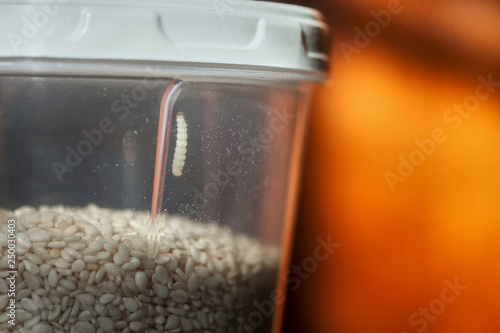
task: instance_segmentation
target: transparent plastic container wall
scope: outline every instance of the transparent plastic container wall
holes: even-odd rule
[[[16,294],[0,305],[0,329],[48,332],[145,331],[160,332],[279,332],[301,159],[311,93],[327,71],[326,28],[319,14],[306,8],[248,1],[225,11],[210,1],[147,1],[143,3],[88,0],[44,5],[23,1],[0,1],[0,57],[0,211],[1,279],[15,272]],[[13,321],[8,315],[11,298],[17,306]]]

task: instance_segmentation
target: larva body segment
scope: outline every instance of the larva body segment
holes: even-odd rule
[[[176,148],[175,146],[174,157],[172,167],[172,172],[174,176],[178,177],[182,175],[183,168],[185,163],[187,150],[187,124],[184,117],[182,113],[178,113],[176,119],[177,129]]]

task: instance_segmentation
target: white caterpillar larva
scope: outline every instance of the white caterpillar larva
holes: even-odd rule
[[[176,118],[177,128],[177,132],[176,145],[174,153],[174,157],[172,167],[172,171],[173,175],[178,177],[182,175],[183,168],[185,163],[187,150],[187,124],[182,113],[178,113]]]

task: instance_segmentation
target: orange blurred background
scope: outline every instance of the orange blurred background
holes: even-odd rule
[[[397,7],[395,1],[298,1],[294,3],[321,9],[331,26],[334,38],[332,64],[329,81],[318,93],[314,105],[307,148],[293,262],[297,267],[314,254],[318,236],[341,245],[289,294],[283,332],[398,333],[428,332],[433,333],[500,333],[500,214],[500,4],[490,1],[400,1]],[[373,11],[379,15],[390,8],[399,12],[390,14],[390,22],[377,33]],[[491,83],[478,89],[480,76]],[[363,38],[355,39],[360,30],[367,35]],[[439,140],[430,141],[437,129]]]

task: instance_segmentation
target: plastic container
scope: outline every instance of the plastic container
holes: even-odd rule
[[[280,332],[302,148],[311,92],[324,79],[327,68],[326,27],[318,13],[302,7],[246,1],[144,1],[84,0],[39,2],[0,0],[0,231],[2,288],[16,286],[15,292],[0,296],[0,330],[31,332]]]

